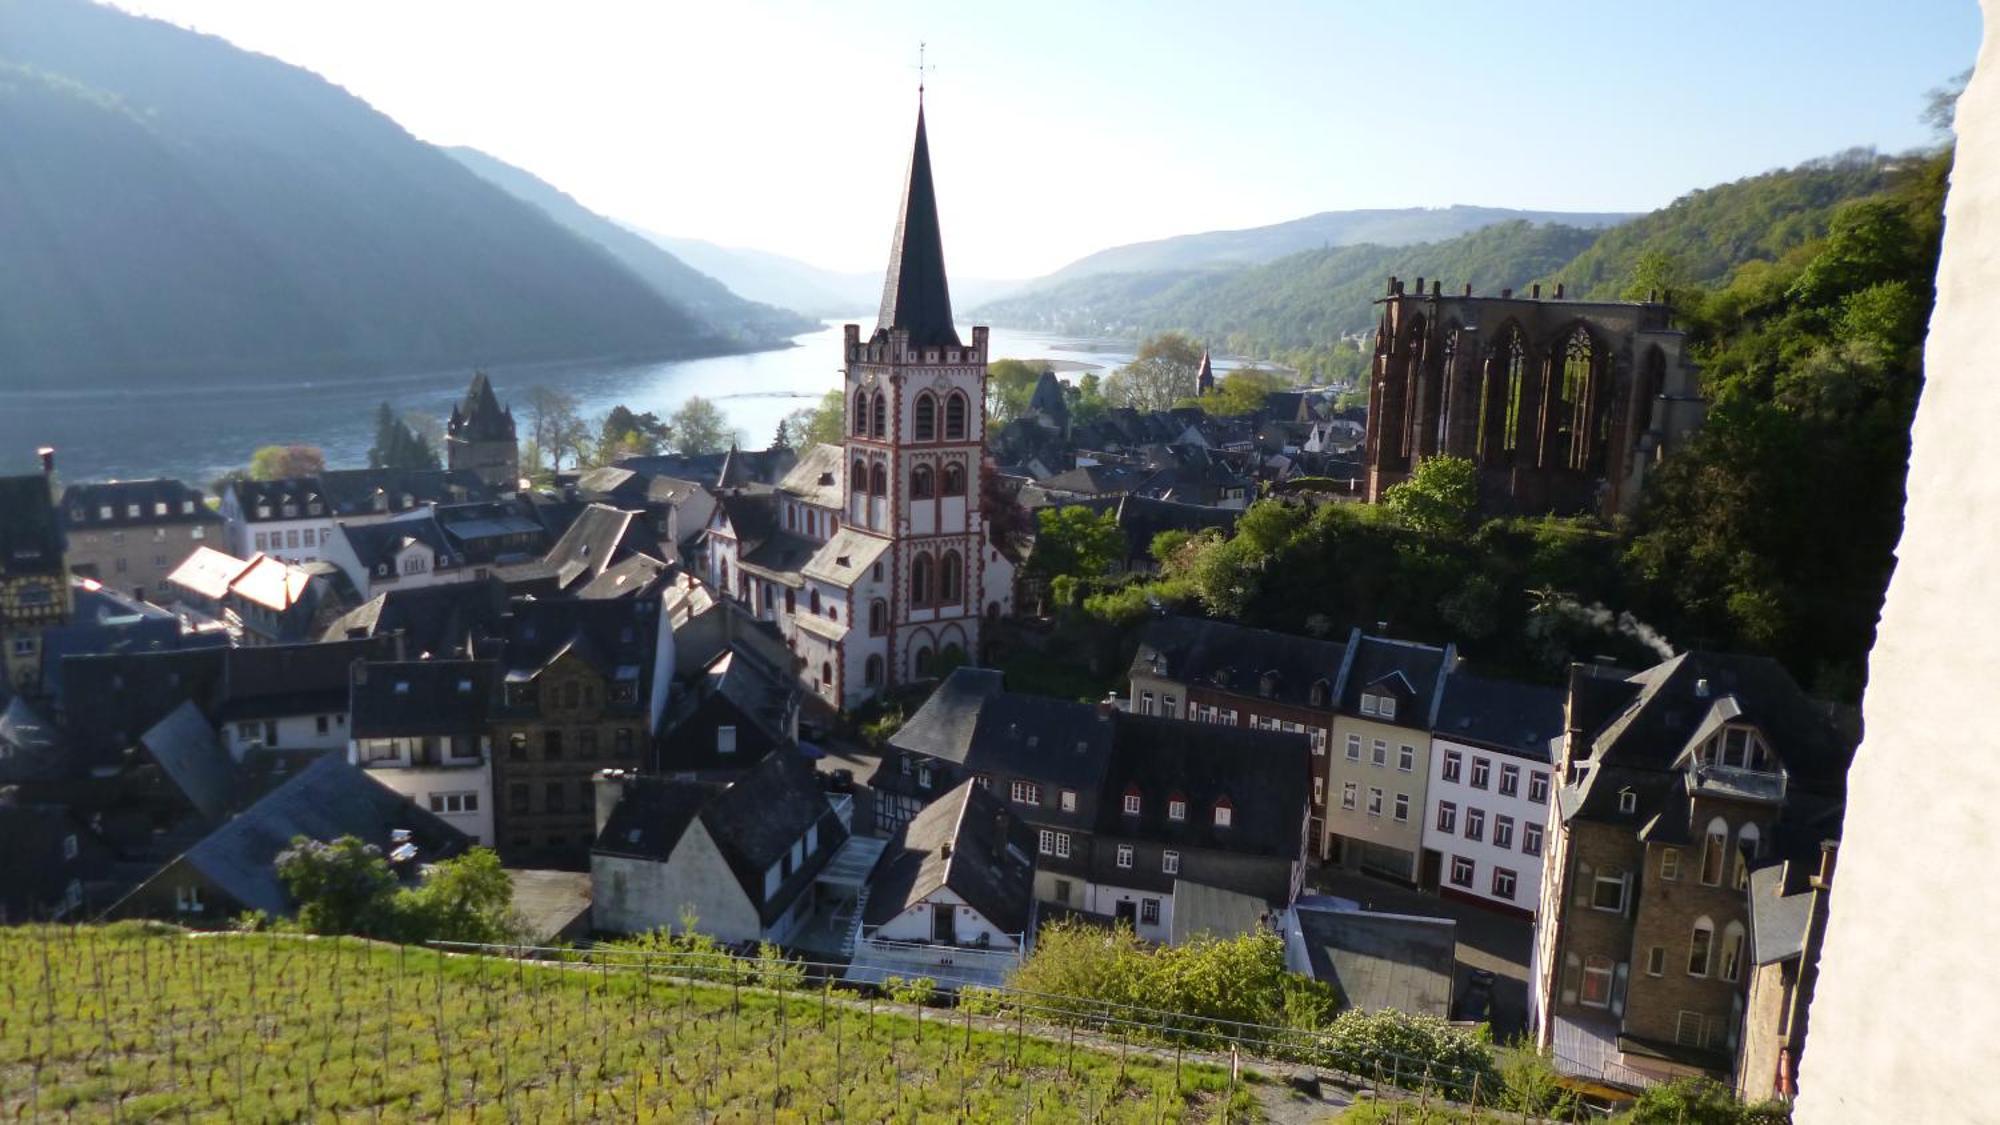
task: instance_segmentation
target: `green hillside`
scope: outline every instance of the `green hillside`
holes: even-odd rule
[[[605,250],[481,179],[359,100],[311,73],[206,36],[80,0],[0,0],[0,299],[0,387],[49,386],[79,379],[119,383],[333,374],[601,356],[659,357],[711,353],[740,346],[694,311],[665,299]]]
[[[1773,261],[1810,240],[1824,236],[1835,206],[1882,189],[1901,160],[1877,156],[1872,150],[1855,150],[1839,155],[1693,192],[1661,209],[1605,232],[1566,266],[1543,276],[1566,284],[1571,294],[1590,299],[1637,297],[1657,281],[1663,287],[1722,282],[1737,266],[1752,260]]]
[[[0,982],[10,999],[0,1025],[0,1112],[10,1120],[462,1120],[466,1121],[827,1120],[1185,1121],[1219,1119],[1230,1077],[1193,1061],[1177,1069],[1174,1058],[1068,1046],[1015,1031],[966,1028],[934,1012],[919,1026],[908,1004],[829,1001],[809,987],[782,994],[576,966],[555,968],[344,939],[186,934],[125,923],[111,928],[0,928]]]

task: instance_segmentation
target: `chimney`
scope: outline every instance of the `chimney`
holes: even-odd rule
[[[1433,279],[1431,294],[1434,298],[1441,295],[1441,281]]]
[[[636,776],[617,769],[599,770],[593,777],[594,797],[595,835],[601,835],[615,807],[636,780]]]
[[[42,446],[37,449],[42,471],[45,476],[53,476],[55,463],[55,448],[50,446]]]
[[[1109,720],[1116,707],[1110,697],[1096,703],[1096,715],[1101,720]]]
[[[1423,293],[1425,280],[1421,275],[1416,280],[1416,292],[1420,295]]]
[[[1473,291],[1471,283],[1465,283],[1463,291],[1463,296],[1470,298],[1473,294]]]
[[[1835,840],[1825,840],[1820,843],[1820,860],[1817,872],[1811,877],[1810,885],[1818,889],[1829,889],[1833,880],[1839,842]]]

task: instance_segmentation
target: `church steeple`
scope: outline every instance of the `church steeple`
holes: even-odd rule
[[[1202,356],[1197,376],[1197,395],[1206,395],[1213,392],[1215,381],[1209,350],[1205,347]]]
[[[923,110],[920,104],[914,143],[903,200],[891,248],[877,328],[878,333],[894,329],[908,330],[913,347],[961,347],[953,322],[934,191]]]

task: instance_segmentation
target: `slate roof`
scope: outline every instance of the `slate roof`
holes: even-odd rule
[[[592,503],[583,509],[545,556],[545,561],[553,567],[559,587],[567,589],[594,578],[614,563],[648,546],[641,531],[644,525],[640,513]]]
[[[289,913],[291,903],[275,870],[276,857],[299,835],[326,843],[348,834],[387,850],[393,830],[409,829],[424,861],[448,858],[465,850],[472,842],[456,828],[374,780],[336,754],[326,754],[193,846],[176,863],[185,863],[243,907],[281,915]],[[171,867],[155,878],[171,878]]]
[[[1117,712],[1111,717],[1115,736],[1103,778],[1096,828],[1100,835],[1226,850],[1239,854],[1299,858],[1310,790],[1310,739],[1303,733],[1274,732]],[[1213,809],[1225,799],[1233,809],[1229,828],[1215,827]],[[1178,796],[1188,802],[1186,819],[1176,822],[1168,818],[1169,799]],[[1137,817],[1124,815],[1122,797],[1131,791],[1141,794],[1141,813]]]
[[[1697,652],[1684,653],[1626,678],[1632,690],[1624,707],[1598,727],[1584,727],[1591,761],[1654,770],[1669,769],[1721,697],[1734,696],[1744,720],[1764,731],[1795,786],[1836,794],[1844,789],[1845,775],[1854,747],[1777,662],[1765,657]],[[1611,693],[1573,675],[1572,685]]]
[[[24,782],[69,780],[81,773],[81,762],[71,756],[59,730],[24,699],[17,696],[8,700],[0,710],[0,785]]]
[[[178,651],[70,656],[64,660],[60,709],[63,725],[81,769],[105,769],[121,765],[124,752],[136,744],[140,736],[185,701],[215,699],[223,681],[227,648],[202,648]]]
[[[173,478],[74,484],[65,488],[60,505],[66,526],[74,530],[108,529],[169,524],[220,524],[221,516],[207,506],[202,492]],[[130,514],[136,504],[139,515]]]
[[[596,840],[594,852],[664,861],[670,858],[689,824],[698,816],[751,902],[759,904],[761,919],[767,926],[779,916],[845,838],[809,761],[794,751],[778,749],[727,788],[700,782],[654,777],[631,777]],[[816,824],[820,830],[819,850],[781,884],[777,896],[765,897],[764,873]]]
[[[1363,690],[1373,687],[1393,687],[1400,700],[1395,720],[1376,720],[1419,729],[1432,728],[1441,698],[1441,679],[1451,670],[1452,656],[1448,649],[1382,637],[1362,636],[1351,656],[1341,698],[1341,709],[1348,714],[1358,714]]]
[[[1177,878],[1173,881],[1172,944],[1181,944],[1204,935],[1225,939],[1256,932],[1272,912],[1272,905],[1259,896]]]
[[[1748,893],[1751,920],[1749,935],[1753,963],[1763,965],[1799,956],[1803,953],[1811,920],[1813,893],[1806,881],[1803,865],[1778,863],[1751,872]]]
[[[328,469],[319,475],[268,480],[240,480],[231,483],[244,519],[252,523],[323,516],[361,516],[380,511],[399,512],[432,503],[479,501],[491,498],[490,491],[476,473],[468,470]],[[269,506],[270,516],[259,516],[259,506]],[[296,506],[291,516],[283,513],[286,503]],[[384,503],[379,509],[376,504],[378,494]]]
[[[1365,1011],[1391,1009],[1449,1019],[1455,968],[1455,922],[1450,919],[1410,916],[1310,906],[1301,901],[1294,910],[1314,977],[1337,985],[1348,1006]]]
[[[573,592],[575,598],[581,600],[628,600],[648,596],[656,591],[659,583],[665,580],[674,569],[669,562],[641,553],[633,553],[605,568],[587,583]]]
[[[844,446],[832,443],[821,443],[808,450],[779,484],[779,490],[795,496],[802,502],[838,511],[843,507],[843,492]]]
[[[506,588],[500,580],[490,578],[484,581],[454,582],[428,586],[392,588],[337,619],[322,633],[322,641],[361,637],[402,637],[404,652],[412,658],[466,656],[471,638],[493,632],[507,607]]]
[[[40,474],[0,477],[0,575],[53,574],[61,569],[66,544],[61,522],[51,496],[48,476]]]
[[[941,889],[946,887],[1004,933],[1025,934],[1032,918],[1034,893],[1033,831],[990,792],[968,779],[924,808],[900,830],[871,881],[863,923],[874,927],[884,924]]]
[[[1063,386],[1053,370],[1045,369],[1038,378],[1028,404],[1028,413],[1044,415],[1055,422],[1058,429],[1066,428],[1069,420],[1069,411],[1066,394]]]
[[[1565,696],[1562,689],[1480,677],[1462,671],[1448,676],[1434,732],[1438,737],[1468,742],[1540,762],[1552,761],[1551,741],[1562,737],[1565,718]]]
[[[397,559],[402,551],[414,545],[421,545],[433,552],[435,570],[457,570],[461,562],[453,544],[431,510],[423,509],[382,521],[359,524],[343,521],[337,523],[338,533],[344,537],[361,567],[371,576],[389,577],[398,576]]]
[[[753,550],[778,529],[775,499],[767,494],[725,494],[717,499],[718,510],[727,521],[738,542],[740,551],[746,553]]]
[[[888,551],[889,540],[880,536],[868,535],[844,527],[817,549],[813,556],[801,569],[804,575],[842,587],[852,586]]]
[[[1218,620],[1173,615],[1147,622],[1130,668],[1130,675],[1152,674],[1182,682],[1211,684],[1244,695],[1263,695],[1266,673],[1272,673],[1268,698],[1294,706],[1313,706],[1314,685],[1324,685],[1323,702],[1316,705],[1331,710],[1347,648],[1341,642],[1276,632]]]
[[[899,329],[909,332],[911,346],[922,348],[961,346],[953,321],[923,111],[920,105],[904,195],[892,241],[876,333]]]
[[[629,468],[613,465],[593,468],[585,471],[577,479],[576,486],[578,493],[593,501],[620,501],[635,502],[645,499],[648,478]]]
[[[354,738],[432,735],[483,734],[492,701],[495,665],[485,660],[434,660],[369,663],[356,669],[352,679],[350,730]]]
[[[564,654],[575,654],[608,679],[616,679],[624,669],[639,682],[639,695],[643,697],[650,682],[659,618],[657,605],[649,600],[565,600],[515,599],[503,624],[500,665],[513,679],[538,673]]]
[[[741,552],[737,559],[739,568],[794,588],[803,587],[802,571],[820,549],[820,545],[802,535],[790,531],[774,530],[754,546]]]
[[[351,666],[358,660],[385,660],[393,656],[394,644],[390,637],[336,640],[327,642],[244,647],[223,649],[223,670],[213,714],[217,721],[237,721],[316,713],[347,712]]]
[[[693,482],[714,482],[720,479],[726,461],[733,472],[756,484],[773,485],[797,463],[798,453],[788,447],[773,447],[762,450],[734,449],[703,454],[685,454],[679,453],[625,457],[616,462],[619,467],[655,476],[665,476]]]
[[[233,761],[216,740],[215,730],[192,701],[185,701],[149,729],[139,738],[149,755],[204,819],[217,823],[228,814],[237,799],[237,779]]]
[[[1142,486],[1154,476],[1154,471],[1144,467],[1101,463],[1096,465],[1082,466],[1042,479],[1036,482],[1044,491],[1090,496],[1103,496],[1130,492]]]
[[[894,748],[961,764],[970,770],[1033,778],[1081,790],[1095,787],[1101,780],[1112,743],[1111,718],[1099,714],[1097,705],[1004,692],[999,671],[969,667],[955,669],[889,742]]]
[[[485,373],[475,372],[465,397],[454,405],[447,426],[447,436],[467,441],[515,441],[516,427],[510,408],[502,408]]]

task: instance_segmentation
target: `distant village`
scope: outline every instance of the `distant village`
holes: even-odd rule
[[[247,912],[292,913],[276,858],[296,838],[371,842],[411,881],[431,862],[488,846],[513,876],[515,909],[540,943],[699,925],[723,943],[771,943],[842,963],[855,982],[931,977],[946,989],[1003,984],[1053,918],[1129,928],[1149,943],[1265,931],[1282,937],[1289,970],[1336,984],[1346,1004],[1504,1026],[1530,1038],[1566,1073],[1631,1089],[1688,1074],[1726,1079],[1747,1100],[1792,1096],[1831,888],[1853,729],[1767,658],[1685,650],[1643,668],[1581,661],[1560,684],[1517,682],[1472,670],[1453,644],[1403,638],[1375,620],[1282,632],[1160,609],[1136,627],[1121,690],[1098,700],[1028,694],[989,659],[1006,637],[1034,628],[1049,598],[1033,566],[1038,512],[1078,507],[1113,519],[1124,547],[1114,570],[1147,572],[1162,531],[1231,533],[1251,503],[1373,504],[1433,455],[1464,457],[1494,511],[1628,512],[1646,475],[1702,424],[1692,369],[1663,304],[1569,301],[1561,291],[1483,297],[1392,280],[1383,294],[1366,407],[1308,388],[1271,393],[1254,414],[1115,408],[1080,422],[1057,375],[1044,372],[1024,412],[988,428],[988,330],[954,325],[921,116],[878,324],[845,329],[842,437],[807,447],[637,456],[530,485],[512,410],[478,374],[448,420],[441,470],[348,469],[222,484],[215,498],[174,479],[62,484],[58,449],[0,484],[0,922],[150,918],[220,929]],[[894,699],[904,721],[874,739],[859,720]],[[1204,355],[1197,402],[1216,381]]]

